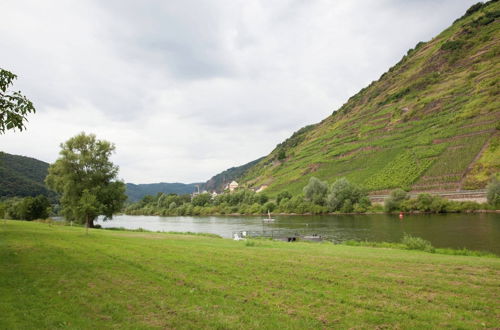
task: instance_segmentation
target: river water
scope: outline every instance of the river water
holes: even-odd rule
[[[359,240],[399,242],[405,233],[423,238],[430,241],[434,247],[466,248],[476,250],[489,251],[500,255],[500,214],[475,213],[477,214],[444,214],[406,215],[402,221],[397,215],[338,215],[316,216],[275,216],[275,223],[265,223],[260,216],[224,216],[174,217],[118,215],[109,221],[98,220],[97,223],[104,227],[121,227],[129,229],[136,229],[140,228],[153,231],[167,231],[209,233],[217,234],[226,238],[230,238],[234,232],[246,231],[251,232],[272,232],[275,237],[286,233],[311,234],[318,234],[329,240],[340,242],[347,240]]]

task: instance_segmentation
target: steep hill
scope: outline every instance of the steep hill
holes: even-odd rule
[[[299,194],[310,177],[314,176],[332,182],[337,178],[344,177],[373,191],[381,191],[399,187],[415,190],[443,190],[484,188],[491,176],[500,173],[500,87],[499,83],[500,75],[500,4],[496,0],[485,4],[474,5],[450,27],[429,42],[420,42],[403,57],[401,61],[374,82],[349,99],[342,107],[320,123],[305,127],[276,147],[274,151],[249,170],[241,181],[247,186],[253,188],[268,185],[267,192],[271,194],[284,190]]]
[[[22,156],[8,154],[0,151],[0,197],[7,196],[34,196],[41,194],[49,196],[51,194],[45,186],[44,182],[49,164],[36,159]]]

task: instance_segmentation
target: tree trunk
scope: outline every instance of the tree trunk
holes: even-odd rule
[[[89,217],[87,217],[86,224],[85,223],[86,231],[87,236],[88,234],[88,229],[90,228],[94,228],[94,226],[93,219]]]

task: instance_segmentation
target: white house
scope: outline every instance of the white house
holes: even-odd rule
[[[230,192],[232,192],[236,189],[237,189],[239,185],[238,184],[236,181],[232,181],[229,185],[228,187],[229,187]]]

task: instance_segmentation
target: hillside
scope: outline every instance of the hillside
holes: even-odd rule
[[[193,193],[196,189],[196,183],[189,184],[179,183],[162,183],[142,184],[138,184],[126,183],[126,193],[129,200],[134,202],[139,200],[143,197],[147,195],[155,195],[158,193],[162,193],[166,194],[173,193],[180,195],[185,194],[189,194]]]
[[[420,42],[403,57],[401,61],[374,82],[349,99],[342,107],[320,123],[304,127],[290,138],[277,146],[270,154],[249,170],[241,182],[252,189],[268,184],[267,193],[274,194],[283,190],[299,194],[311,175],[330,182],[342,176],[372,191],[384,191],[398,187],[419,191],[467,189],[484,188],[493,175],[498,175],[500,171],[500,103],[499,98],[500,56],[500,3],[492,1],[484,5],[475,5],[451,26],[429,42]]]
[[[39,194],[47,195],[47,196],[51,194],[45,186],[44,181],[49,164],[36,159],[22,156],[8,154],[0,151],[0,197],[7,196],[7,197],[16,196],[35,196]]]

